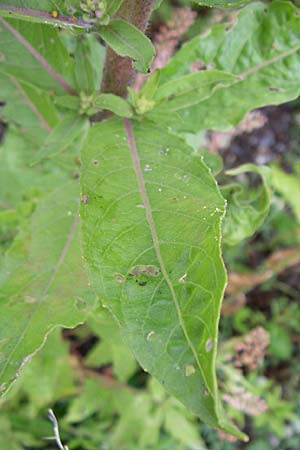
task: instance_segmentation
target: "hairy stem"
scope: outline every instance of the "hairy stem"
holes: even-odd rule
[[[127,93],[127,88],[134,80],[136,72],[132,67],[130,59],[117,55],[112,49],[108,48],[107,50],[102,83],[101,91],[107,93],[112,93],[121,97],[125,97]],[[115,17],[125,20],[134,25],[143,32],[145,32],[154,4],[155,0],[124,0]]]

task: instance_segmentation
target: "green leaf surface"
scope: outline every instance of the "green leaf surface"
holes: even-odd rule
[[[227,200],[227,207],[225,216],[222,227],[223,241],[230,245],[235,245],[244,239],[250,237],[262,224],[269,210],[271,197],[270,182],[270,172],[269,168],[262,166],[257,166],[253,164],[245,164],[226,173],[233,176],[242,174],[246,172],[257,173],[261,178],[261,182],[253,187],[249,186],[249,183],[232,183],[222,188],[222,194]]]
[[[181,400],[190,410],[212,426],[243,436],[228,423],[223,415],[217,391],[215,368],[217,334],[220,306],[226,278],[220,251],[220,225],[224,210],[224,201],[219,192],[215,181],[201,159],[181,139],[154,125],[115,119],[94,125],[90,131],[82,155],[82,193],[87,200],[82,206],[81,212],[83,227],[83,248],[91,279],[102,304],[110,310],[119,323],[123,334],[140,364],[163,384],[167,390]]]
[[[300,196],[300,184],[299,175],[295,173],[290,174],[286,173],[277,166],[273,166],[271,169],[271,181],[272,185],[277,192],[282,195],[286,202],[290,205],[297,220],[300,225],[300,204],[299,200]]]
[[[48,93],[40,90],[18,81],[15,77],[0,73],[0,100],[4,105],[0,110],[0,118],[5,122],[19,129],[19,133],[22,134],[25,141],[30,142],[31,149],[36,149],[43,141],[52,128],[58,121],[58,115]]]
[[[59,187],[41,201],[28,223],[19,234],[7,254],[0,273],[1,296],[0,309],[0,379],[1,391],[6,391],[17,378],[24,366],[42,345],[47,335],[51,330],[59,325],[70,327],[75,326],[83,320],[93,301],[82,265],[79,241],[79,231],[77,210],[78,206],[78,189],[77,182],[73,181]]]
[[[59,123],[51,132],[47,137],[44,142],[42,146],[37,153],[34,158],[33,163],[38,162],[45,158],[52,158],[66,150],[75,140],[80,140],[84,138],[87,132],[89,125],[87,117],[73,114],[69,114],[62,120]]]
[[[139,71],[146,73],[149,68],[154,55],[154,48],[151,42],[142,32],[132,25],[125,21],[120,19],[114,19],[106,26],[99,26],[99,32],[101,36],[114,51],[120,55],[125,57],[129,57],[133,59],[133,67]]]
[[[104,46],[100,45],[98,38],[93,34],[84,34],[77,37],[76,48],[74,56],[74,72],[77,89],[91,95],[100,88],[102,73],[105,51]]]
[[[187,132],[195,132],[201,129],[225,129],[236,125],[248,111],[266,105],[283,103],[299,97],[300,91],[300,19],[299,10],[291,3],[283,1],[275,1],[268,4],[262,3],[256,3],[249,5],[240,11],[235,22],[231,24],[218,24],[212,27],[211,32],[203,36],[198,36],[184,45],[161,71],[161,87],[169,81],[190,73],[198,63],[207,68],[206,72],[210,71],[212,66],[215,70],[228,72],[240,78],[234,83],[216,91],[199,105],[192,106],[177,113],[178,117],[177,124],[172,124],[174,129]]]
[[[198,116],[198,112],[202,110],[201,102],[212,95],[214,91],[232,83],[236,82],[236,77],[228,73],[224,72],[211,70],[212,71],[202,71],[184,76],[166,83],[157,89],[153,100],[157,102],[157,106],[147,114],[147,117],[161,124],[165,123],[168,126],[172,125],[176,128],[180,129],[185,120],[184,118],[187,112],[192,108]],[[195,124],[191,126],[195,127]]]
[[[72,160],[66,167],[53,165],[38,165],[33,168],[29,166],[34,156],[34,148],[32,152],[31,142],[25,138],[23,133],[11,126],[5,135],[4,140],[0,148],[0,183],[1,201],[8,205],[8,208],[14,210],[21,201],[32,198],[36,199],[45,193],[49,193],[53,190],[53,186],[57,186],[71,179],[71,175],[76,168],[75,164]],[[77,154],[71,153],[75,157]]]
[[[76,393],[75,378],[70,362],[69,346],[66,340],[64,340],[60,329],[57,328],[50,334],[44,347],[24,369],[20,378],[21,389],[25,392],[30,400],[30,408],[32,413],[36,413],[40,410],[45,409],[53,404],[56,400],[60,400],[72,394]]]
[[[132,116],[132,110],[128,102],[122,98],[114,95],[112,94],[101,94],[96,98],[95,102],[95,106],[100,109],[109,110],[113,112],[121,117],[126,117],[128,118]]]
[[[74,70],[74,62],[61,39],[57,30],[47,26],[38,24],[33,24],[16,20],[5,20],[0,18],[0,24],[1,28],[0,37],[0,43],[2,58],[1,60],[0,71],[10,76],[14,77],[19,81],[47,91],[52,91],[60,94],[64,93],[75,94]]]
[[[93,312],[88,320],[88,324],[97,337],[99,335],[100,341],[88,354],[85,360],[85,364],[92,367],[98,367],[104,364],[113,363],[113,371],[117,378],[122,381],[126,381],[137,369],[137,363],[130,350],[122,338],[118,324],[116,322],[108,311],[102,308],[94,313]]]

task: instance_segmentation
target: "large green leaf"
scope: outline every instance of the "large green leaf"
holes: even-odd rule
[[[76,181],[72,181],[67,184],[59,185],[55,191],[41,201],[29,222],[17,237],[7,253],[0,275],[1,292],[0,311],[0,379],[1,391],[6,391],[19,374],[23,367],[43,344],[45,337],[54,327],[61,325],[69,327],[74,326],[83,320],[87,309],[91,306],[92,298],[82,265],[80,246],[78,239],[79,235],[78,216],[78,190]]]
[[[133,67],[142,72],[147,72],[154,56],[154,48],[149,39],[138,29],[126,21],[119,19],[115,19],[110,21],[109,25],[99,27],[99,32],[101,36],[114,51],[122,56],[127,56],[133,59]]]
[[[38,24],[33,24],[16,20],[5,20],[0,18],[1,33],[0,34],[0,42],[2,58],[0,67],[0,71],[14,77],[19,81],[32,85],[36,88],[59,93],[69,93],[74,95],[75,91],[74,86],[74,63],[60,37],[57,30],[53,28]]]
[[[192,411],[213,427],[218,427],[241,436],[223,417],[218,396],[215,369],[217,334],[220,306],[226,279],[224,267],[220,252],[220,225],[224,210],[224,201],[211,174],[200,158],[180,139],[159,127],[146,123],[123,121],[116,119],[92,126],[82,156],[82,194],[85,200],[82,205],[81,212],[83,227],[83,248],[91,279],[103,305],[109,308],[119,323],[126,339],[141,365],[154,376]]]
[[[236,22],[232,25],[224,24],[216,24],[206,36],[198,36],[183,46],[181,50],[172,58],[167,66],[161,70],[160,84],[162,89],[165,83],[191,72],[198,63],[208,68],[206,72],[210,71],[210,67],[233,74],[237,77],[237,81],[229,86],[217,90],[209,97],[194,105],[177,111],[177,122],[172,124],[173,128],[180,131],[193,132],[206,128],[223,129],[236,125],[249,110],[266,105],[282,103],[298,97],[300,90],[300,17],[299,10],[291,3],[283,1],[276,1],[269,4],[257,3],[248,6],[239,12]]]

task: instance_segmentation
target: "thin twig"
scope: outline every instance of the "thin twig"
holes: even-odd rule
[[[54,413],[52,409],[49,409],[48,412],[48,417],[52,423],[53,425],[54,437],[58,447],[61,450],[69,450],[68,447],[68,446],[62,444],[60,437],[58,423]]]

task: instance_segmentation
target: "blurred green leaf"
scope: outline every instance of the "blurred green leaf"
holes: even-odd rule
[[[94,312],[88,320],[88,324],[96,335],[100,337],[100,342],[90,351],[85,359],[85,363],[89,366],[94,367],[98,367],[103,364],[113,363],[113,371],[117,378],[124,382],[137,370],[137,363],[130,350],[122,338],[119,326],[108,311],[102,308]]]
[[[70,363],[70,358],[68,344],[62,340],[61,329],[55,329],[48,337],[46,343],[43,348],[24,369],[20,381],[23,386],[23,391],[27,394],[30,403],[29,410],[34,417],[39,411],[52,405],[55,401],[60,400],[72,394],[76,393],[77,389],[74,380],[74,373]]]
[[[52,158],[59,154],[63,152],[69,147],[76,141],[83,140],[87,132],[89,127],[89,123],[87,117],[73,114],[69,113],[71,114],[65,116],[46,138],[42,146],[38,151],[34,157],[32,163],[36,163],[46,158]]]
[[[100,88],[103,66],[105,51],[104,46],[100,45],[99,41],[94,34],[83,34],[76,39],[76,49],[74,55],[74,74],[78,91],[79,90],[91,95]]]
[[[123,117],[131,117],[132,115],[132,111],[130,106],[127,101],[120,97],[116,96],[112,94],[100,94],[95,100],[95,106],[98,108],[112,111],[113,112],[117,115]]]
[[[281,194],[285,200],[291,207],[294,214],[300,225],[300,204],[299,200],[300,196],[300,184],[299,175],[295,174],[289,174],[284,172],[280,167],[276,166],[271,166],[271,182],[275,190]]]
[[[98,380],[87,379],[82,387],[80,394],[71,401],[68,413],[66,419],[68,423],[72,423],[81,422],[92,415],[97,412],[103,411],[104,415],[104,418],[111,415],[112,416],[114,412],[114,406],[112,403],[113,396],[115,395],[113,388],[103,388]]]
[[[17,237],[6,256],[0,275],[1,288],[0,327],[1,356],[0,367],[0,374],[1,390],[5,392],[18,377],[22,369],[43,344],[45,337],[58,325],[69,327],[75,326],[84,319],[87,311],[93,304],[93,295],[88,288],[86,276],[82,266],[80,247],[78,239],[78,190],[77,183],[73,181],[60,186],[40,202],[36,210],[29,221]]]
[[[34,24],[16,20],[5,20],[0,18],[1,33],[0,34],[0,43],[2,55],[0,71],[10,76],[14,77],[19,81],[47,91],[52,91],[58,93],[75,93],[74,86],[74,62],[59,36],[58,30],[41,24]]]
[[[227,172],[227,174],[235,176],[247,172],[257,173],[261,178],[261,183],[251,188],[248,183],[232,183],[222,187],[222,193],[227,201],[227,208],[225,217],[222,225],[223,241],[230,245],[235,245],[242,240],[253,235],[256,230],[261,226],[269,210],[271,194],[270,187],[270,173],[269,168],[262,166],[256,166],[253,164],[246,164]]]
[[[291,357],[292,351],[292,343],[290,337],[288,333],[284,328],[279,326],[275,324],[270,324],[267,328],[270,334],[270,341],[269,350],[272,355],[280,360],[287,360]]]

